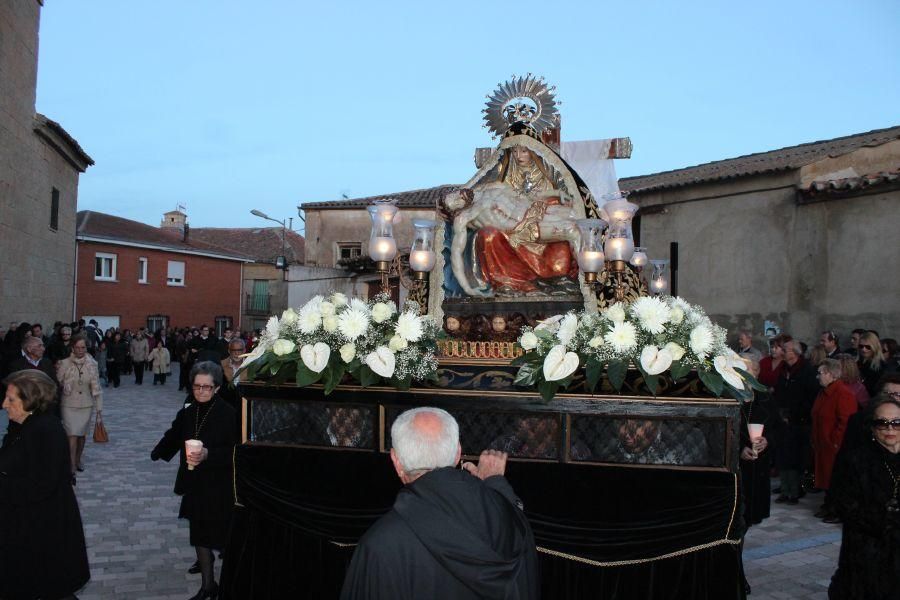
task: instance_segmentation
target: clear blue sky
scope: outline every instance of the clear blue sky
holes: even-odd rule
[[[102,211],[157,225],[162,213],[184,203],[192,226],[253,226],[265,223],[248,213],[255,207],[279,219],[295,216],[298,203],[387,193],[466,181],[474,172],[473,149],[493,144],[481,118],[485,95],[513,74],[536,73],[556,85],[562,113],[564,141],[629,136],[635,145],[632,159],[616,162],[619,176],[638,175],[900,124],[900,2],[893,0],[710,2],[491,1],[315,2],[260,0],[47,0],[42,13],[37,109],[63,125],[98,163],[80,178],[79,208]]]

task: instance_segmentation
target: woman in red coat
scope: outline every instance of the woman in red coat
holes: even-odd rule
[[[841,380],[842,370],[841,363],[833,359],[827,359],[818,366],[818,381],[823,388],[816,400],[812,409],[812,434],[811,438],[815,464],[815,487],[828,491],[830,485],[832,471],[837,454],[841,446],[850,416],[858,411],[858,405],[854,392]],[[830,505],[829,496],[826,492],[826,500],[815,516],[834,522],[834,512]]]
[[[770,352],[769,356],[764,357],[759,361],[760,370],[758,380],[769,388],[769,392],[772,393],[785,367],[784,356],[784,344],[792,340],[791,336],[784,334],[780,334],[770,340]]]

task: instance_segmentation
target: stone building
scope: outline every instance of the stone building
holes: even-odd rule
[[[620,179],[620,189],[631,191],[630,199],[640,206],[640,245],[647,247],[651,258],[669,258],[670,243],[677,242],[677,293],[702,306],[733,334],[741,327],[750,327],[761,339],[767,320],[804,341],[816,341],[821,330],[834,329],[844,344],[852,328],[875,328],[883,336],[900,337],[900,279],[896,275],[896,265],[900,264],[900,177],[900,126],[780,149],[655,174]]]
[[[306,203],[298,207],[304,213],[306,226],[305,267],[292,267],[290,301],[291,306],[301,305],[312,296],[333,290],[363,297],[371,297],[381,290],[380,277],[365,265],[372,222],[366,208],[375,201],[393,199],[401,210],[394,222],[394,234],[399,252],[408,251],[413,239],[414,230],[411,222],[415,219],[436,219],[437,203],[444,194],[457,188],[453,185],[442,185],[436,187],[362,198]],[[392,296],[398,302],[406,298],[406,291],[400,286],[398,277],[391,277]]]
[[[251,257],[255,262],[243,265],[243,298],[242,327],[247,330],[264,328],[270,315],[279,314],[288,307],[288,269],[304,264],[304,238],[296,232],[278,227],[259,227],[255,228],[190,228],[190,238]],[[276,268],[276,259],[282,255],[286,258],[285,269]]]
[[[0,316],[5,327],[11,321],[42,322],[47,327],[55,321],[72,319],[75,269],[75,239],[78,185],[79,177],[94,162],[60,124],[35,112],[38,53],[38,33],[42,2],[38,0],[17,0],[0,3],[0,258]]]

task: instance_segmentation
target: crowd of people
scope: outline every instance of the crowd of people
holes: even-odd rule
[[[821,497],[815,516],[827,523],[842,523],[844,533],[838,569],[831,584],[830,597],[860,599],[893,598],[900,585],[900,509],[897,505],[900,468],[900,370],[895,339],[880,339],[877,331],[857,329],[852,332],[847,346],[842,350],[838,336],[831,330],[822,332],[816,344],[810,346],[783,332],[770,338],[767,356],[753,346],[750,331],[740,332],[737,351],[748,364],[749,370],[767,389],[742,402],[742,441],[741,464],[745,522],[749,527],[770,516],[770,489],[776,503],[796,505],[807,495]],[[777,474],[780,485],[771,489],[770,476]],[[757,435],[751,435],[752,426],[758,426]],[[745,581],[745,592],[750,593],[750,585]]]

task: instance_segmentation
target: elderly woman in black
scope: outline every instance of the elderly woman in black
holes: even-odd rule
[[[50,409],[55,402],[57,386],[49,376],[39,370],[25,370],[13,373],[3,380],[6,390],[3,407],[7,411],[10,421],[19,425],[4,438],[0,453],[0,598],[17,599],[21,598],[51,600],[74,598],[73,593],[85,585],[90,578],[84,535],[79,509],[71,484],[69,444],[61,423]]]
[[[828,597],[833,600],[895,600],[900,589],[900,400],[883,394],[872,401],[867,408],[872,436],[871,440],[840,455],[834,472],[831,490],[834,506],[844,523],[842,541],[837,572],[833,575]]]
[[[190,524],[190,542],[195,548],[202,578],[202,588],[191,600],[200,600],[217,597],[217,586],[214,576],[213,549],[223,549],[227,540],[233,503],[232,484],[232,452],[237,440],[234,424],[236,418],[234,410],[217,394],[223,382],[223,374],[220,365],[207,361],[196,363],[192,368],[189,377],[192,387],[194,401],[188,404],[178,412],[171,426],[151,453],[152,460],[163,459],[167,461],[180,453],[180,465],[176,479],[174,492],[182,496],[179,517],[188,519]],[[198,451],[186,452],[185,444],[186,440],[200,440],[204,446]]]

